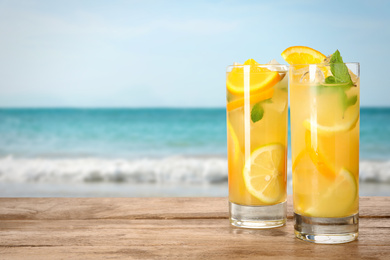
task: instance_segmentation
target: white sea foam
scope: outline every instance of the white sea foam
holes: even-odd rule
[[[89,158],[77,159],[47,159],[15,158],[9,156],[4,158],[0,158],[0,181],[17,182],[114,182],[149,183],[218,183],[227,181],[227,166],[226,159],[220,158],[202,158],[170,157],[159,159],[140,159],[134,160],[112,159]]]
[[[86,183],[91,182],[109,182],[113,183],[117,182],[140,183],[185,183],[189,184],[220,183],[227,182],[227,161],[223,158],[213,157],[209,158],[189,157],[176,156],[157,159],[152,159],[148,158],[131,160],[119,159],[86,158],[70,159],[26,158],[15,158],[11,156],[0,158],[0,182],[39,182],[43,183],[48,182],[55,182],[59,183],[68,182]],[[365,182],[390,183],[390,161],[361,161],[360,166],[360,181]],[[291,182],[291,160],[288,160],[288,181]]]

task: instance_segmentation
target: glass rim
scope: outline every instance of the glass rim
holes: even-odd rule
[[[330,63],[302,63],[298,64],[266,64],[248,65],[251,66],[261,67],[272,66],[285,66],[290,67],[288,66],[306,65],[330,65]],[[237,64],[235,65],[229,65],[226,67],[238,67],[249,66],[247,65],[241,64]],[[360,65],[360,63],[358,62],[344,62],[344,64],[353,64]]]
[[[324,66],[330,66],[330,63],[305,63],[301,64],[291,64],[287,65],[290,67],[299,66],[303,66],[314,65],[319,66],[317,65]],[[345,62],[342,64],[351,65],[356,65],[360,66],[360,63],[358,62]]]
[[[266,64],[250,65],[238,64],[236,65],[229,65],[226,67],[227,69],[232,68],[242,67],[246,66],[263,67],[263,68],[272,67],[286,68],[287,71],[289,66],[290,65],[282,64]]]

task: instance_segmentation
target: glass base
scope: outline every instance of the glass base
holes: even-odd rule
[[[286,217],[287,205],[286,201],[280,204],[265,206],[246,206],[233,203],[229,201],[230,221],[233,226],[244,228],[262,229],[278,227],[285,225],[286,221]]]
[[[296,237],[305,241],[316,243],[327,244],[332,244],[345,243],[353,241],[357,239],[358,235],[358,214],[353,215],[348,217],[338,218],[322,218],[308,217],[304,216],[294,213],[294,223],[295,235]]]

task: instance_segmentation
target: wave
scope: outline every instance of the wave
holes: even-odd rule
[[[59,183],[66,182],[92,183],[96,182],[139,183],[175,183],[198,184],[207,184],[226,183],[228,178],[227,169],[227,159],[219,157],[210,157],[206,158],[194,157],[175,156],[157,159],[153,158],[133,159],[135,160],[117,159],[85,158],[69,159],[29,158],[15,158],[11,156],[0,158],[0,182],[55,182]],[[360,161],[360,181],[364,182],[385,183],[390,183],[390,161],[366,161]],[[291,182],[291,160],[288,160],[288,181]]]
[[[170,157],[159,159],[152,159],[148,158],[132,160],[116,159],[85,158],[75,159],[49,159],[15,158],[11,156],[0,158],[0,181],[17,182],[120,182],[143,183],[219,183],[227,181],[227,164],[226,159],[220,158],[204,158]]]

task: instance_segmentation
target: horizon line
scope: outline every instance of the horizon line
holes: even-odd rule
[[[224,107],[216,106],[195,107],[177,106],[152,106],[148,107],[144,106],[136,107],[126,106],[120,107],[110,106],[100,106],[102,107],[94,106],[87,107],[77,106],[57,106],[59,107],[51,106],[27,107],[19,106],[21,107],[16,106],[4,107],[0,106],[0,109],[226,109],[225,105]],[[390,105],[388,106],[360,106],[360,108],[386,108],[390,109]]]

